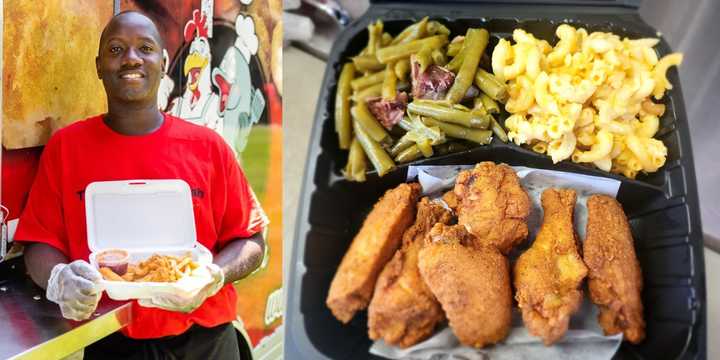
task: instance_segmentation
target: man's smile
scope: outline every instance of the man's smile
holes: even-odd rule
[[[145,74],[143,72],[139,71],[124,71],[119,74],[119,77],[124,80],[137,80],[145,78]]]

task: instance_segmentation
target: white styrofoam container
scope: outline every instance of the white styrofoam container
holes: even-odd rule
[[[131,264],[144,260],[154,254],[171,255],[183,255],[190,251],[194,261],[200,264],[208,264],[212,262],[213,256],[209,250],[197,242],[192,200],[189,186],[184,180],[134,180],[94,182],[88,185],[85,191],[87,234],[91,265],[98,267],[96,257],[99,252],[109,249],[122,249],[128,251]],[[206,285],[212,278],[203,266],[187,276],[174,283],[146,282],[124,282],[101,280],[101,284],[111,299],[121,300],[149,298],[162,293],[181,295],[188,294]]]

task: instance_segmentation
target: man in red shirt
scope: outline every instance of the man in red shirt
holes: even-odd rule
[[[197,241],[214,252],[214,265],[209,266],[215,281],[189,299],[159,298],[139,304],[133,300],[131,325],[121,331],[124,335],[114,334],[86,348],[85,358],[157,359],[162,358],[207,358],[238,359],[238,343],[231,323],[236,317],[236,293],[231,283],[248,275],[261,264],[264,251],[263,229],[267,221],[234,157],[234,153],[219,135],[210,130],[158,111],[156,98],[163,67],[162,40],[155,25],[149,18],[138,12],[124,12],[113,17],[102,33],[96,64],[98,76],[103,82],[107,95],[108,113],[74,123],[53,135],[44,149],[36,178],[14,238],[26,243],[25,262],[32,279],[47,290],[48,299],[59,304],[64,316],[76,320],[87,319],[95,310],[102,293],[98,283],[102,276],[87,262],[90,251],[87,242],[84,197],[84,190],[90,182],[135,179],[182,179],[190,185],[197,233]]]

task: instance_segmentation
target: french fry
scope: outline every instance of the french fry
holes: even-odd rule
[[[113,281],[125,281],[122,277],[117,274],[111,269],[107,267],[101,267],[99,270],[102,275],[106,280]]]

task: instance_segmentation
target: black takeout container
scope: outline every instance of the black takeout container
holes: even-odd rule
[[[454,35],[463,34],[468,27],[484,27],[491,33],[491,41],[486,51],[489,55],[500,37],[509,37],[514,29],[520,27],[543,39],[556,43],[555,29],[561,22],[587,28],[588,32],[607,31],[632,38],[662,36],[640,18],[637,11],[638,1],[524,1],[484,2],[470,0],[450,2],[419,1],[374,1],[364,15],[345,29],[337,38],[329,58],[315,115],[286,286],[288,293],[286,308],[285,356],[291,359],[378,359],[367,351],[372,343],[368,337],[366,311],[359,312],[349,324],[343,325],[332,316],[325,302],[330,283],[343,256],[372,206],[385,191],[405,181],[408,165],[401,165],[381,179],[372,171],[364,184],[345,181],[340,173],[348,153],[339,149],[333,120],[335,88],[341,65],[367,45],[366,25],[377,19],[384,20],[385,31],[395,35],[405,27],[425,16],[441,21]],[[658,172],[633,180],[566,161],[554,165],[548,157],[493,139],[492,144],[457,153],[415,161],[415,165],[473,164],[484,160],[615,178],[622,181],[618,198],[629,218],[644,279],[643,299],[647,337],[640,345],[624,342],[614,358],[668,359],[673,358],[705,359],[706,355],[706,305],[703,243],[695,176],[688,125],[677,71],[672,67],[667,76],[673,86],[661,101],[667,106],[657,136],[668,148],[667,162]],[[671,52],[668,43],[662,39],[656,48],[660,57]]]

